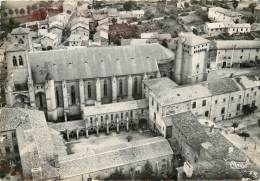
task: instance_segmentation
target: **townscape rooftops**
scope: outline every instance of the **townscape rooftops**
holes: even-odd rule
[[[207,87],[203,86],[201,84],[197,84],[188,86],[179,87],[181,86],[177,87],[169,86],[168,88],[164,88],[169,90],[166,92],[163,90],[160,91],[158,88],[158,92],[154,93],[156,98],[159,103],[160,104],[164,106],[167,105],[175,104],[184,102],[196,99],[207,97],[211,96],[211,93]]]
[[[172,155],[173,152],[167,140],[163,138],[157,137],[147,139],[138,141],[132,141],[121,145],[119,149],[110,148],[99,150],[98,152],[91,155],[79,156],[77,158],[69,159],[64,158],[60,161],[60,165],[59,172],[62,178],[67,178],[71,176],[79,175],[85,173],[90,173],[111,168],[117,167],[123,165],[140,162],[140,161]]]
[[[172,119],[172,124],[188,139],[186,140],[190,147],[191,147],[198,152],[200,151],[201,145],[202,143],[207,142],[210,138],[206,132],[204,128],[198,121],[196,117],[190,112],[186,112],[182,113],[170,116]]]
[[[42,38],[41,36],[41,39],[47,38],[52,40],[56,40],[58,38],[56,34],[50,32],[50,33],[45,34]]]
[[[250,72],[252,73],[245,74],[234,78],[235,81],[244,89],[252,88],[255,87],[259,87],[260,85],[260,73],[258,72]]]
[[[211,23],[208,22],[204,24],[210,29],[223,28],[251,28],[251,25],[248,23],[242,23],[238,24],[231,22],[217,22]]]
[[[230,78],[220,78],[222,79],[217,79],[213,81],[202,82],[201,84],[206,87],[208,88],[212,95],[217,95],[229,93],[239,91],[240,89],[234,81]]]
[[[29,34],[30,33],[30,29],[28,28],[19,27],[14,29],[13,29],[11,33],[12,35],[23,34]]]
[[[164,78],[158,78],[154,79],[144,80],[143,82],[147,88],[151,90],[152,92],[158,96],[161,96],[170,91],[178,86],[177,84],[167,77],[162,77]],[[163,89],[161,88],[164,87]]]
[[[213,7],[208,9],[211,11],[212,11],[212,10],[219,13],[224,14],[227,16],[232,17],[242,16],[242,14],[240,14],[240,13],[229,10],[219,7]]]
[[[75,23],[74,26],[73,24],[70,30],[72,31],[80,27],[85,29],[89,30],[89,25],[84,23],[78,22],[79,23]]]
[[[260,41],[258,40],[215,40],[214,42],[216,46],[217,49],[243,49],[241,48],[246,49],[254,48],[256,49],[260,49]]]
[[[101,115],[104,114],[118,112],[123,112],[131,110],[143,109],[148,108],[148,103],[146,99],[141,99],[143,100],[137,100],[124,102],[120,102],[111,104],[106,104],[94,106],[90,106],[84,107],[84,116],[93,116],[101,114]]]
[[[208,153],[210,154],[213,159],[221,159],[225,161],[237,161],[242,162],[247,160],[248,159],[246,155],[235,146],[222,135],[221,133],[218,132],[210,134],[210,138],[209,140],[212,145],[212,146],[207,149]]]
[[[41,167],[44,177],[50,178],[57,173],[54,168],[51,167],[47,161],[53,154],[53,144],[48,129],[49,129],[46,122],[44,113],[40,111],[31,109],[13,108],[2,108],[0,114],[0,120],[1,131],[5,129],[6,131],[11,129],[16,131],[16,135],[17,139],[22,166],[25,173],[31,174],[31,168],[37,168]],[[5,126],[2,125],[5,124]]]
[[[182,38],[184,38],[184,43],[190,46],[194,46],[198,45],[205,44],[209,43],[210,41],[206,39],[199,36],[197,36],[190,32],[186,33],[182,32],[178,35]]]
[[[70,49],[64,49],[48,51],[29,52],[29,58],[33,74],[34,83],[44,83],[48,71],[53,75],[55,81],[70,80],[92,78],[97,78],[125,75],[130,75],[160,71],[158,69],[157,60],[166,59],[170,56],[157,44],[148,44],[146,45],[133,46],[103,47],[95,48],[97,47],[85,48],[85,47]]]

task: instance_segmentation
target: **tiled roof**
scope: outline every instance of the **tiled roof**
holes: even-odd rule
[[[74,176],[86,173],[91,173],[107,169],[129,164],[136,163],[142,161],[156,158],[164,156],[168,156],[174,154],[167,140],[163,138],[159,137],[155,137],[147,139],[138,141],[132,141],[121,145],[119,149],[104,149],[90,155],[86,154],[83,156],[79,156],[72,159],[68,159],[64,158],[60,162],[60,166],[59,171],[61,178],[67,178],[71,176]]]
[[[246,89],[260,86],[260,73],[258,72],[251,72],[251,73],[243,75],[238,76],[233,79],[244,89]]]
[[[88,24],[84,24],[84,23],[79,22],[77,23],[76,23],[72,26],[70,30],[72,31],[78,28],[79,27],[85,28],[85,29],[89,30],[89,25]]]
[[[45,82],[45,78],[47,74],[47,69],[53,76],[55,81],[70,80],[91,78],[116,76],[147,73],[159,71],[158,70],[157,60],[167,59],[169,55],[157,44],[148,44],[150,45],[128,46],[102,47],[88,47],[90,48],[80,47],[72,49],[63,49],[48,51],[29,52],[29,58],[33,75],[34,83],[40,83]]]
[[[48,33],[42,37],[41,38],[41,39],[46,38],[50,38],[48,39],[54,40],[58,38],[56,34],[49,32],[51,33]]]
[[[15,130],[21,123],[21,120],[25,119],[26,114],[19,109],[7,108],[3,108],[1,109],[0,110],[0,130],[3,131]]]
[[[217,132],[210,135],[210,140],[209,138],[210,143],[214,146],[208,148],[208,151],[212,158],[216,159],[220,159],[228,161],[245,161],[247,160],[247,156],[234,145],[224,137],[221,133]],[[232,146],[232,151],[230,151],[230,149]]]
[[[141,99],[143,100],[138,100],[123,102],[119,102],[111,104],[106,104],[94,106],[90,106],[84,107],[83,113],[84,111],[84,116],[92,116],[102,114],[118,112],[123,112],[131,110],[141,109],[148,108],[148,101],[145,99]]]
[[[161,91],[158,89],[156,90],[158,90],[155,95],[156,98],[160,105],[167,105],[180,103],[196,99],[207,97],[211,96],[211,93],[208,88],[200,84],[194,84],[196,85],[191,85],[180,87],[175,87],[171,85],[170,87],[169,84],[167,89],[167,87],[163,88],[169,91],[164,91],[162,88]]]
[[[186,44],[190,46],[194,46],[204,44],[211,42],[210,41],[199,36],[192,34],[194,33],[189,32],[187,33],[182,32],[179,34],[179,38],[180,37],[184,38],[184,44]]]
[[[229,93],[238,91],[240,90],[236,83],[230,78],[220,78],[222,79],[217,79],[213,81],[202,82],[201,84],[206,87],[208,88],[212,95],[217,95]]]
[[[260,49],[260,41],[258,40],[215,40],[214,42],[216,46],[217,49],[235,49],[233,48],[237,49],[242,48],[247,49],[252,48],[256,48]]]
[[[56,169],[50,165],[49,160],[53,155],[54,151],[54,147],[53,145],[52,138],[49,132],[49,129],[46,122],[44,112],[36,110],[29,109],[15,108],[2,108],[0,115],[1,124],[7,124],[4,126],[11,126],[6,129],[12,128],[16,130],[17,139],[21,161],[23,169],[23,172],[27,174],[31,174],[31,169],[41,167],[43,172],[43,177],[48,178],[57,175]]]
[[[83,120],[78,120],[74,121],[70,121],[58,123],[52,124],[47,125],[50,127],[50,128],[55,130],[59,132],[67,130],[72,130],[81,129],[86,127],[85,125],[85,121]]]
[[[204,127],[200,124],[195,116],[190,112],[185,112],[183,113],[182,113],[174,115],[171,116],[172,120],[172,124],[185,136],[187,144],[191,147],[198,152],[200,151],[201,144],[210,140],[210,138],[204,129]]]
[[[18,27],[18,28],[13,29],[11,33],[12,34],[14,35],[19,34],[29,34],[30,30],[29,28]]]
[[[152,91],[155,95],[160,97],[166,94],[173,89],[175,89],[178,85],[170,79],[167,77],[161,77],[163,78],[158,78],[154,79],[144,80],[144,83],[147,88]],[[163,90],[162,88],[163,86]]]
[[[238,16],[242,16],[242,14],[240,14],[240,13],[229,10],[219,7],[212,7],[214,8],[210,8],[209,10],[213,10],[219,13],[225,14],[227,16],[234,17]]]

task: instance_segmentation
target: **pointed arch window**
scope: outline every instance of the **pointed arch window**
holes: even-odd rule
[[[17,60],[15,56],[13,56],[13,66],[17,66]]]
[[[138,81],[136,76],[134,79],[134,95],[137,95],[138,91]]]
[[[23,64],[23,60],[22,56],[19,56],[18,61],[19,61],[19,65],[21,66],[25,65]]]
[[[73,86],[71,86],[71,101],[72,105],[76,104],[76,98],[75,87]]]
[[[107,82],[108,81],[104,80],[104,88],[103,86],[104,90],[104,96],[107,96]]]
[[[119,94],[122,95],[123,95],[123,82],[121,78],[119,81]]]
[[[60,105],[59,96],[59,92],[57,88],[56,89],[56,99],[57,107],[61,106]]]
[[[88,98],[91,98],[92,96],[91,87],[91,83],[89,82],[87,87],[88,91]]]

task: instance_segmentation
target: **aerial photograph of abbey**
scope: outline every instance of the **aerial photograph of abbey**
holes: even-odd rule
[[[120,181],[124,180],[151,181],[247,181],[260,180],[260,0],[0,0],[0,181],[96,181],[103,180]]]

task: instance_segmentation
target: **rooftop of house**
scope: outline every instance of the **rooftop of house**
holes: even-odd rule
[[[84,107],[83,113],[84,111],[84,116],[93,116],[101,114],[105,114],[119,112],[123,112],[131,110],[143,109],[148,108],[148,101],[145,99],[141,99],[143,100],[136,100],[124,102],[120,102],[111,104],[106,104],[94,106],[90,106]]]
[[[53,40],[57,40],[58,36],[56,34],[49,32],[51,33],[48,33],[42,36],[41,39],[47,38]]]
[[[85,173],[89,173],[107,169],[108,168],[117,167],[123,165],[136,163],[142,161],[160,157],[172,155],[173,152],[167,140],[161,137],[154,137],[146,139],[143,140],[133,141],[126,143],[120,145],[120,148],[116,149],[110,148],[99,150],[97,153],[93,152],[92,154],[86,154],[79,156],[75,157],[74,158],[72,154],[72,159],[64,157],[60,160],[60,166],[59,171],[61,178],[65,178],[69,177],[73,175],[79,175]]]
[[[205,44],[209,43],[210,41],[206,39],[199,36],[195,35],[191,32],[185,33],[187,32],[183,33],[185,32],[181,32],[179,35],[179,37],[183,38],[184,40],[184,44],[186,44],[190,46],[194,46],[198,45]]]
[[[157,61],[169,58],[169,54],[158,44],[146,44],[148,45],[128,46],[98,47],[82,47],[70,49],[61,49],[49,51],[37,51],[28,53],[31,66],[34,83],[43,83],[48,72],[52,74],[55,81],[69,80],[89,78],[107,77],[125,75],[140,74],[156,72],[158,71]]]
[[[233,17],[242,16],[242,14],[240,14],[240,13],[229,10],[219,7],[213,7],[208,9],[210,10],[208,11],[215,11],[219,13],[225,14],[227,16]]]
[[[209,146],[207,149],[208,153],[210,154],[213,159],[220,159],[226,161],[231,161],[244,162],[248,160],[247,156],[228,140],[220,133],[218,132],[213,133],[209,134],[210,137],[209,142],[210,142],[212,146]]]
[[[89,25],[81,22],[77,22],[79,23],[76,23],[72,25],[70,30],[72,31],[80,27],[84,28],[85,29],[89,30]]]
[[[161,78],[157,78],[153,79],[145,80],[143,82],[148,89],[152,91],[155,95],[160,97],[164,95],[173,89],[175,89],[178,85],[170,79],[167,77],[163,77]],[[163,90],[162,88],[163,86]]]
[[[239,76],[232,78],[244,89],[246,89],[256,87],[260,87],[260,73],[258,72],[253,72]]]
[[[57,175],[56,169],[52,167],[48,161],[52,157],[54,152],[54,148],[51,135],[50,134],[49,129],[46,122],[44,112],[32,109],[12,108],[2,108],[0,114],[1,124],[5,124],[5,126],[1,125],[1,129],[11,129],[16,130],[16,134],[19,151],[21,162],[23,169],[23,173],[31,175],[31,168],[37,168],[41,167],[44,178],[50,178]]]
[[[165,88],[160,90],[161,89],[156,89],[156,93],[152,91],[156,99],[160,105],[164,106],[174,104],[176,104],[192,100],[201,98],[210,97],[211,95],[211,93],[208,88],[200,84],[197,84],[185,86],[181,86],[175,87],[172,85],[168,84],[168,87],[165,86]],[[165,91],[165,89],[167,90],[169,91]]]
[[[217,179],[215,178],[224,179],[229,179],[227,180],[236,179],[241,179],[248,174],[245,173],[250,171],[251,170],[247,168],[245,169],[235,169],[233,168],[226,162],[225,161],[216,159],[217,160],[205,161],[201,161],[196,163],[192,165],[193,167],[193,172],[192,179],[197,179],[201,180],[201,178],[208,179]],[[237,164],[242,164],[240,163],[239,163]]]
[[[190,112],[185,112],[183,113],[182,113],[170,116],[171,118],[172,125],[182,133],[186,139],[186,143],[196,151],[199,152],[201,148],[201,144],[206,142],[210,140],[210,138],[206,132],[204,128],[198,121],[196,116],[195,116]]]
[[[216,46],[217,49],[248,49],[252,48],[256,49],[260,49],[260,41],[258,40],[215,40],[214,42]]]
[[[28,28],[19,27],[14,29],[13,29],[11,33],[12,35],[23,34],[29,34],[30,33],[30,29]]]
[[[213,96],[215,95],[219,95],[228,93],[235,92],[240,90],[239,86],[237,86],[236,82],[231,78],[220,78],[222,79],[217,79],[213,81],[202,82],[201,85],[202,85],[208,88],[210,92]]]

